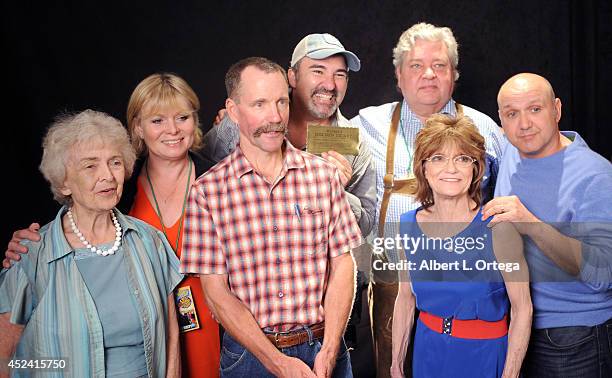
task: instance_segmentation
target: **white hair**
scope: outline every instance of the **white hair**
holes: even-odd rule
[[[422,22],[412,26],[402,33],[396,46],[393,50],[393,63],[396,68],[401,67],[403,60],[404,53],[409,52],[413,49],[417,39],[432,41],[443,41],[447,49],[447,54],[453,67],[455,80],[459,79],[458,64],[459,59],[458,54],[458,45],[451,29],[447,27],[437,27],[428,23]]]
[[[58,116],[47,132],[43,142],[43,156],[39,168],[44,177],[51,185],[51,190],[55,199],[62,204],[71,204],[71,196],[66,196],[61,192],[66,176],[66,167],[72,147],[80,143],[85,143],[99,137],[110,145],[116,146],[121,152],[125,167],[125,179],[131,175],[136,157],[126,130],[122,125],[120,121],[107,114],[88,109],[79,113],[73,114],[66,114]]]

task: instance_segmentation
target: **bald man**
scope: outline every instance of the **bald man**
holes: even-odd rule
[[[504,83],[498,94],[499,116],[508,141],[500,167],[494,198],[483,209],[483,218],[493,217],[491,223],[512,222],[524,237],[526,257],[529,264],[534,312],[534,328],[524,365],[525,375],[531,377],[612,377],[612,235],[612,164],[590,149],[577,132],[559,130],[558,123],[561,117],[561,102],[546,79],[530,72],[514,76]]]

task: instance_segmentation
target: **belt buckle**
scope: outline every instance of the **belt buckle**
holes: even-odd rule
[[[442,333],[444,334],[451,335],[452,329],[453,316],[450,317],[444,318],[442,320]]]
[[[277,333],[274,333],[274,339],[275,345],[278,349],[279,345],[279,332],[275,332]]]

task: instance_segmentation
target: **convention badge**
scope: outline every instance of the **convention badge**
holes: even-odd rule
[[[175,298],[177,310],[177,314],[179,325],[179,330],[184,333],[201,328],[200,327],[194,301],[190,286],[182,286],[177,289],[175,293]]]
[[[313,124],[309,124],[307,130],[307,152],[319,155],[324,152],[332,150],[344,155],[358,155],[359,149],[359,129],[352,127],[333,127]]]

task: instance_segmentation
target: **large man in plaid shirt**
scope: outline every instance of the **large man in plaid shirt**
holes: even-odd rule
[[[234,152],[198,179],[191,190],[186,213],[181,264],[182,272],[199,274],[211,310],[227,331],[224,336],[221,360],[221,376],[277,376],[351,376],[350,359],[342,338],[354,296],[355,266],[350,251],[361,243],[361,234],[345,196],[336,168],[324,160],[294,148],[285,138],[289,109],[288,83],[285,71],[278,65],[264,58],[247,58],[233,65],[226,75],[227,98],[226,107],[230,116],[240,129],[240,143]]]

